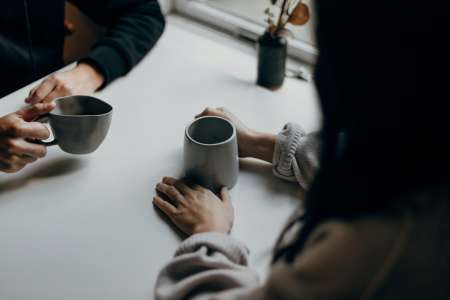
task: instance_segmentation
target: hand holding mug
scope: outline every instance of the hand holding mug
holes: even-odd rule
[[[222,188],[220,194],[220,198],[209,190],[197,185],[189,186],[181,181],[166,176],[162,181],[156,185],[156,191],[169,199],[169,202],[159,196],[155,196],[153,200],[154,205],[170,218],[171,221],[182,231],[188,235],[205,232],[216,232],[228,234],[231,229],[234,218],[234,213],[227,188]]]
[[[274,134],[258,132],[258,131],[248,128],[241,120],[225,108],[213,108],[207,107],[204,111],[196,116],[196,118],[207,116],[214,116],[223,118],[228,120],[235,126],[236,130],[239,152],[239,156],[243,158],[250,157],[257,158],[272,163],[273,156],[276,137]]]
[[[36,141],[36,143],[48,146],[57,145],[64,151],[71,154],[88,154],[93,152],[101,145],[107,134],[110,127],[113,111],[113,107],[107,103],[95,97],[78,95],[63,97],[54,100],[55,109],[40,120],[41,122],[48,121],[53,133],[54,139],[49,142]]]
[[[251,151],[250,152],[253,137],[257,135],[257,132],[247,127],[241,120],[228,110],[224,108],[216,108],[206,107],[200,114],[196,115],[196,118],[207,116],[213,116],[220,117],[226,119],[232,123],[235,127],[237,136],[239,152],[239,157],[250,157]]]
[[[210,189],[215,192],[219,192],[222,187],[233,188],[238,179],[239,168],[238,149],[235,126],[228,120],[220,117],[212,116],[204,116],[196,119],[189,124],[185,129],[184,154],[184,165],[185,177],[189,180]]]
[[[50,133],[46,126],[38,122],[33,122],[37,117],[48,113],[56,106],[52,103],[41,103],[30,107],[23,109],[0,118],[0,171],[10,173],[19,171],[27,165],[45,156],[47,152],[45,146],[36,144],[29,140],[44,140],[50,137]]]

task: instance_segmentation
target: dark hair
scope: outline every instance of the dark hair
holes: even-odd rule
[[[317,36],[320,53],[316,68],[316,81],[324,117],[323,133],[324,137],[320,169],[306,199],[306,223],[294,252],[298,251],[311,230],[319,223],[328,218],[354,218],[371,214],[383,214],[400,210],[412,205],[410,198],[398,196],[422,187],[443,182],[450,182],[450,85],[448,72],[450,72],[450,23],[445,1],[431,2],[398,0],[379,2],[355,0],[318,0],[316,9],[318,18]]]

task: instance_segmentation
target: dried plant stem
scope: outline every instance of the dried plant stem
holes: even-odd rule
[[[280,30],[282,29],[285,24],[283,26],[282,18],[283,20],[284,11],[285,13],[286,6],[288,2],[288,0],[283,0],[282,6],[281,9],[278,20],[277,25],[277,27],[275,31],[275,35],[277,35]]]

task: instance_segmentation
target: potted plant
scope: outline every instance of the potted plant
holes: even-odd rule
[[[280,88],[284,81],[286,65],[287,51],[287,35],[292,35],[286,25],[290,24],[299,26],[307,23],[309,19],[310,15],[308,6],[301,0],[270,0],[270,6],[264,12],[266,16],[267,29],[257,42],[258,54],[257,84],[275,91]],[[279,6],[279,13],[277,19],[272,11]]]

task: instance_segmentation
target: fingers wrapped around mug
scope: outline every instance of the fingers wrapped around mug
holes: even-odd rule
[[[11,173],[19,171],[27,165],[46,155],[47,151],[46,147],[29,141],[31,140],[39,140],[48,138],[50,134],[49,130],[42,124],[37,122],[28,122],[24,120],[24,116],[32,117],[35,115],[32,108],[13,113],[1,118],[0,119],[0,171]],[[47,107],[45,109],[49,109],[52,107]]]
[[[47,148],[44,146],[29,142],[27,140],[20,138],[11,138],[7,139],[0,139],[0,152],[3,156],[7,155],[11,155],[26,156],[33,157],[37,159],[45,156],[47,152]]]
[[[30,122],[35,120],[41,116],[46,114],[53,110],[56,106],[55,103],[51,102],[49,103],[39,103],[22,109],[16,112],[17,115],[27,122]]]
[[[9,154],[9,153],[0,152],[0,171],[2,171],[8,173],[12,173],[17,172],[24,168],[26,165],[31,163],[37,160],[37,158],[32,156],[24,155]]]

